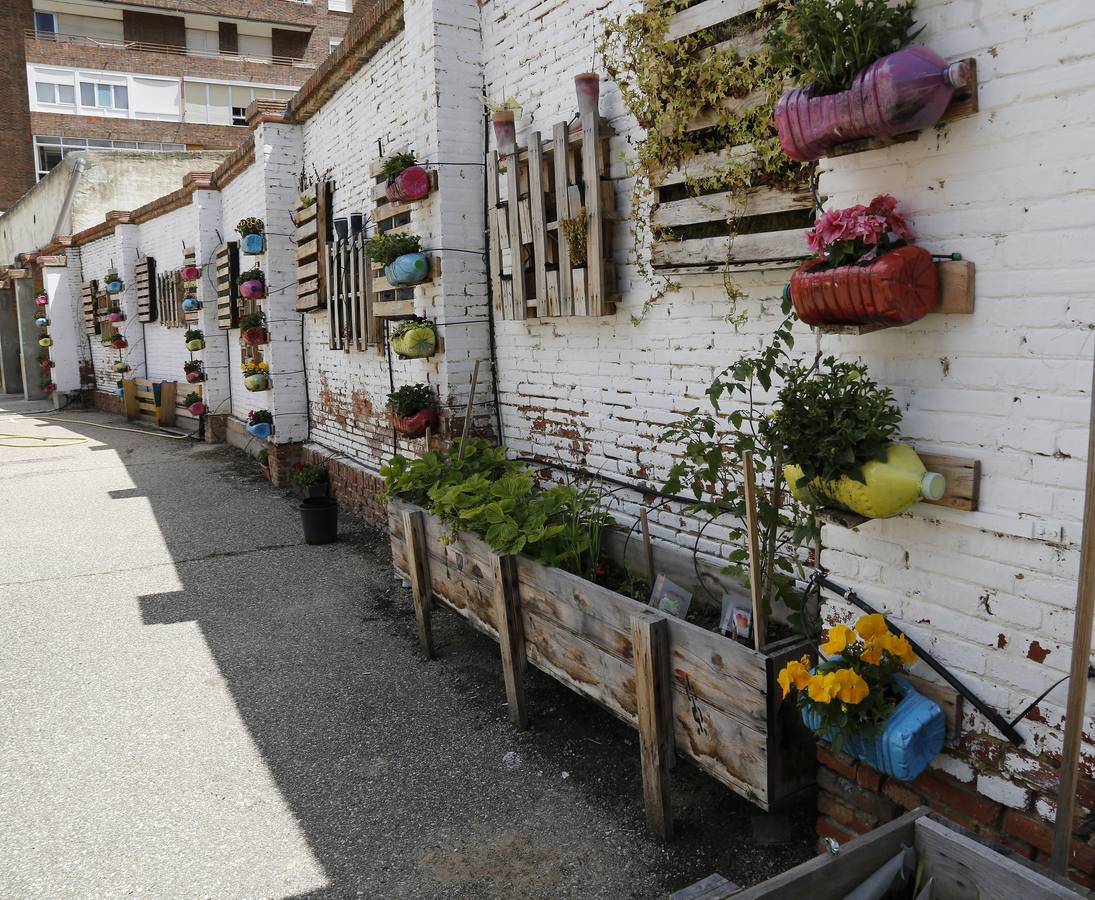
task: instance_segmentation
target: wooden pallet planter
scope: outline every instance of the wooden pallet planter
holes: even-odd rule
[[[214,281],[217,299],[217,325],[219,329],[232,329],[238,326],[240,313],[238,288],[239,282],[239,248],[237,242],[226,242],[219,245],[214,252]]]
[[[308,204],[299,201],[295,214],[294,242],[296,249],[297,275],[297,290],[296,309],[303,312],[316,310],[324,307],[327,299],[326,270],[326,256],[323,251],[329,240],[329,212],[334,185],[327,181],[319,181],[315,187],[315,201]]]
[[[327,298],[326,303],[329,322],[329,345],[331,349],[358,350],[382,343],[382,324],[372,313],[372,294],[370,287],[372,276],[372,266],[365,253],[366,238],[363,231],[344,240],[335,240],[326,245]]]
[[[138,322],[147,323],[155,321],[157,311],[155,302],[156,288],[156,266],[154,257],[140,257],[136,263],[134,280],[137,294]]]
[[[187,323],[186,313],[182,310],[183,289],[180,270],[176,270],[161,273],[157,276],[156,287],[157,320],[166,327],[171,328],[185,327]]]
[[[91,280],[81,284],[81,310],[84,334],[89,335],[100,335],[101,325],[99,314],[98,284],[97,280]]]
[[[556,123],[548,140],[535,131],[529,135],[528,146],[504,155],[492,150],[487,159],[489,262],[495,317],[518,320],[534,317],[613,315],[617,291],[611,251],[611,228],[615,213],[615,184],[607,177],[607,138],[612,133],[602,118],[592,113],[581,117],[579,129],[571,129],[566,122]],[[574,265],[564,233],[564,222],[583,215],[586,246],[586,265]]]
[[[192,248],[188,248],[184,247],[183,258],[183,267],[197,267],[197,262],[196,251]],[[201,315],[200,309],[189,311],[183,310],[183,315],[184,323],[188,325],[196,325],[200,324]],[[185,296],[185,284],[181,279],[181,270],[177,273],[180,295],[180,304],[183,296]]]
[[[726,786],[767,810],[778,809],[811,791],[814,783],[814,738],[802,723],[793,699],[784,702],[775,678],[785,662],[814,652],[813,644],[799,637],[773,643],[760,652],[570,574],[521,557],[501,558],[476,536],[461,533],[452,544],[441,540],[446,530],[438,519],[411,505],[393,499],[388,508],[395,568],[411,580],[422,647],[431,655],[430,613],[435,602],[455,611],[474,628],[502,642],[511,717],[520,725],[526,718],[518,685],[525,660],[640,731],[648,823],[661,835],[672,831],[666,796],[667,771],[675,754],[685,755]],[[682,559],[672,572],[684,572],[692,561]]]
[[[123,384],[124,407],[127,419],[145,419],[160,427],[172,427],[176,420],[178,389],[177,383],[173,381],[154,382],[146,379],[124,379]],[[187,385],[187,392],[193,390],[193,385]]]

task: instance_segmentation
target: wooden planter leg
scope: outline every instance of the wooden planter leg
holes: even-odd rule
[[[433,660],[436,656],[433,643],[431,622],[432,602],[432,593],[423,512],[415,510],[404,510],[403,515],[404,532],[407,558],[420,643],[427,658]]]
[[[519,593],[516,557],[493,554],[492,559],[494,586],[494,601],[507,699],[511,721],[520,729],[528,727],[528,719],[524,688],[524,676],[526,665],[525,643],[519,608]]]
[[[632,636],[645,809],[648,826],[663,840],[672,839],[673,827],[668,777],[673,758],[672,698],[669,665],[668,623],[664,617],[645,614],[631,617]]]

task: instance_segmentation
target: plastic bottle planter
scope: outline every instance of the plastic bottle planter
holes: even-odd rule
[[[108,313],[108,320],[112,323],[117,323],[125,321],[125,314],[119,311],[117,312],[112,312]]]
[[[49,325],[50,321],[48,317],[43,316],[36,319],[36,325],[39,327],[45,327]]]
[[[421,283],[429,278],[430,268],[427,258],[421,253],[408,253],[398,257],[384,268],[385,276],[389,283],[394,286],[405,286]]]
[[[124,289],[124,284],[118,277],[116,273],[111,273],[106,276],[104,280],[106,291],[111,294],[116,294],[121,293]]]
[[[776,126],[783,149],[794,160],[805,161],[817,159],[837,145],[866,137],[887,137],[923,130],[938,121],[952,100],[955,90],[969,85],[972,73],[966,61],[949,65],[936,53],[924,47],[910,47],[879,59],[857,75],[850,90],[820,97],[811,97],[809,87],[790,90],[781,97],[775,109]]]
[[[895,680],[903,694],[878,738],[867,739],[857,735],[843,736],[841,751],[865,762],[877,771],[903,781],[910,781],[918,777],[942,749],[945,737],[945,717],[938,704],[916,691],[906,679],[897,676]],[[820,733],[820,716],[813,709],[803,708],[802,715],[805,724],[823,739],[832,740],[833,735]]]
[[[55,367],[55,362],[49,358],[45,359],[39,360],[39,364],[41,368],[48,370]]]
[[[798,268],[791,277],[789,291],[797,316],[807,325],[868,324],[899,326],[915,322],[934,309],[939,303],[939,288],[937,271],[931,254],[919,246],[906,246],[888,252],[866,265],[850,265],[827,269],[823,259],[810,260]]]
[[[411,165],[386,183],[385,195],[388,200],[394,203],[419,201],[429,195],[431,187],[429,173],[419,165]]]
[[[113,392],[118,396],[124,396],[125,390],[124,392],[124,387],[116,387]]]
[[[241,249],[244,253],[251,255],[259,255],[265,253],[266,244],[264,234],[256,233],[250,233],[242,236]]]
[[[189,404],[188,409],[191,414],[196,417],[199,417],[203,415],[207,412],[207,406],[201,401],[197,401],[197,402]]]
[[[43,385],[42,389],[47,395],[52,394],[58,389],[55,383],[50,382],[44,385]]]
[[[254,326],[244,330],[241,334],[242,340],[249,345],[256,346],[266,344],[269,340],[269,336],[266,328],[262,326]]]
[[[194,339],[186,343],[186,349],[193,352],[203,350],[205,346],[204,339]]]
[[[496,142],[500,152],[504,154],[513,153],[516,149],[516,112],[512,109],[506,109],[492,113],[492,124],[495,134]]]
[[[119,361],[115,363],[114,362],[113,367],[114,371],[120,373],[124,373],[130,370],[128,364],[123,361]]]
[[[128,342],[126,338],[120,336],[114,338],[111,342],[111,346],[115,349],[124,349],[128,346]]]
[[[39,339],[38,343],[40,347],[47,348],[52,346],[53,342],[51,338],[47,337],[44,337]]]
[[[240,283],[240,294],[247,299],[263,299],[266,295],[265,286],[264,282],[258,279],[249,279]]]
[[[401,358],[405,359],[422,358],[428,358],[436,352],[437,346],[437,337],[435,327],[430,323],[423,323],[405,331],[399,335],[392,336],[390,340],[392,350]]]
[[[206,381],[206,374],[201,370],[196,369],[186,371],[185,374],[186,381],[190,383],[198,383]]]
[[[796,499],[812,505],[839,508],[870,518],[887,518],[896,516],[921,499],[940,500],[946,488],[944,477],[937,473],[929,473],[914,450],[906,444],[894,443],[889,445],[886,461],[871,460],[862,467],[865,484],[844,476],[834,481],[814,480],[799,488],[796,483],[802,476],[802,470],[796,465],[784,466],[784,475]]]
[[[435,409],[430,408],[419,411],[412,415],[404,417],[391,417],[393,427],[396,432],[409,438],[414,439],[422,437],[428,428],[435,429],[439,418]]]
[[[195,282],[199,280],[201,276],[201,269],[197,266],[184,266],[180,271],[181,278],[185,281],[190,282]]]
[[[41,307],[45,307],[48,303],[48,296],[45,294],[40,294],[35,297],[35,302],[37,306]]]
[[[184,311],[189,312],[200,310],[202,308],[202,304],[195,295],[187,295],[182,302],[182,307]]]
[[[249,424],[246,426],[248,433],[257,438],[266,439],[270,437],[272,433],[272,427],[271,423],[265,422],[261,422],[256,424]]]
[[[574,78],[579,114],[597,113],[599,109],[599,74],[592,72],[578,73]]]
[[[245,388],[249,391],[256,392],[269,390],[270,384],[269,376],[264,373],[257,373],[251,375],[245,376],[244,381]]]

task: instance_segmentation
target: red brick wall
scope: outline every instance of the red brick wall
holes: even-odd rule
[[[24,46],[24,31],[33,27],[33,12],[30,0],[13,0],[4,7],[7,11],[0,19],[0,148],[0,156],[4,161],[3,174],[0,178],[0,210],[7,210],[35,181],[35,169],[32,146]]]
[[[245,126],[226,126],[140,120],[115,119],[35,112],[30,117],[34,134],[68,137],[93,138],[134,141],[139,140],[187,144],[192,149],[233,149],[252,134]]]
[[[918,806],[928,806],[967,829],[1007,847],[1020,856],[1048,867],[1052,848],[1052,825],[1042,814],[1054,811],[1058,779],[1055,765],[1000,740],[983,735],[965,735],[954,752],[939,757],[936,762],[949,771],[932,768],[910,783],[884,776],[848,756],[818,749],[818,853],[825,851],[821,838],[830,837],[842,843],[881,825]],[[1095,888],[1095,838],[1075,833],[1072,848],[1070,878],[1090,888]],[[1081,810],[1073,829],[1079,829],[1084,815],[1095,811],[1095,780],[1081,777],[1077,800]]]
[[[96,409],[121,415],[124,415],[124,398],[113,393],[109,392],[95,390],[90,393],[91,404]]]

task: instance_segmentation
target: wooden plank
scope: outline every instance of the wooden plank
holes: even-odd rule
[[[487,156],[486,171],[488,239],[488,252],[493,313],[496,320],[501,320],[506,316],[502,301],[501,279],[502,265],[500,237],[502,233],[498,226],[499,193],[498,188],[498,151],[491,150]]]
[[[546,242],[546,219],[544,197],[544,162],[540,134],[534,131],[529,134],[528,157],[529,204],[532,232],[533,267],[538,314],[543,315],[548,313],[547,263]]]
[[[720,874],[715,873],[687,887],[677,891],[671,895],[670,900],[725,900],[741,892],[742,888],[730,881]]]
[[[313,216],[310,220],[303,224],[297,226],[294,232],[294,240],[298,247],[311,242],[318,236],[318,227],[316,218]]]
[[[424,514],[417,510],[404,510],[403,519],[406,551],[409,565],[409,572],[420,645],[427,658],[432,660],[436,656],[434,648],[431,623],[432,607],[432,592],[424,523]]]
[[[813,197],[808,188],[786,191],[767,188],[755,188],[749,192],[744,202],[731,192],[716,193],[661,203],[654,211],[651,218],[652,224],[657,227],[673,227],[717,221],[726,221],[732,217],[744,217],[813,208]]]
[[[328,325],[328,345],[330,349],[337,349],[339,331],[337,309],[337,295],[335,255],[335,244],[326,244],[322,256],[324,263],[322,267],[326,273],[326,301]]]
[[[672,700],[669,669],[668,624],[663,616],[650,609],[631,618],[631,625],[642,774],[647,825],[661,840],[671,840],[673,832],[673,818],[669,787],[669,773],[673,757]]]
[[[759,651],[767,641],[767,618],[761,588],[761,569],[756,476],[752,451],[745,451],[742,458],[743,495],[745,505],[747,533],[748,564],[753,626],[754,648]]]
[[[600,316],[607,314],[606,304],[604,270],[605,244],[601,202],[600,179],[603,168],[602,148],[599,136],[600,116],[595,111],[582,114],[581,121],[583,137],[582,152],[584,191],[584,201],[587,213],[587,262],[586,291],[587,315]]]
[[[925,873],[934,879],[939,889],[938,896],[951,900],[1073,900],[1082,895],[1073,886],[1060,883],[1032,867],[1028,867],[955,830],[924,815],[914,823],[914,845],[925,861]]]
[[[318,295],[323,302],[328,296],[327,285],[327,274],[326,270],[327,256],[323,250],[329,243],[328,225],[329,213],[333,190],[333,184],[328,181],[322,181],[316,185],[316,202],[317,244],[321,251],[317,253],[318,270],[317,275],[317,280],[319,287]]]
[[[977,511],[979,503],[979,490],[981,465],[979,460],[945,454],[918,452],[928,471],[937,472],[943,475],[946,481],[946,489],[943,497],[938,501],[922,501],[965,511]]]
[[[944,714],[946,725],[946,745],[952,745],[956,743],[960,735],[963,709],[963,696],[948,684],[931,681],[915,675],[905,675],[915,689],[939,704]]]
[[[574,314],[574,305],[572,279],[572,271],[568,246],[563,235],[562,222],[572,216],[569,201],[568,145],[567,141],[568,125],[564,121],[553,125],[553,162],[556,205],[556,219],[559,224],[558,233],[558,256],[559,300],[558,315],[568,316]]]
[[[684,267],[721,266],[738,261],[792,261],[799,262],[806,258],[807,252],[802,228],[782,231],[738,235],[733,237],[730,253],[730,238],[725,236],[672,242],[666,241],[655,242],[652,248],[651,262],[656,267],[679,266]]]
[[[317,204],[313,203],[308,205],[298,205],[295,219],[298,227],[306,225],[312,222],[316,219],[317,209]]]
[[[373,301],[373,314],[377,319],[407,318],[414,315],[414,300],[394,300],[392,301]]]
[[[706,0],[679,12],[671,18],[666,33],[666,40],[676,40],[756,9],[763,0]]]
[[[515,154],[507,158],[508,165],[506,176],[508,195],[508,211],[509,243],[511,252],[512,300],[507,318],[524,321],[527,317],[526,294],[523,274],[524,268],[520,227],[519,202],[520,197],[519,182],[520,167]]]
[[[177,381],[166,381],[161,383],[160,403],[157,413],[157,423],[162,427],[171,427],[175,424],[177,415],[176,403],[178,392]]]
[[[524,679],[526,664],[525,642],[520,611],[516,557],[492,554],[491,562],[494,579],[494,601],[503,672],[510,719],[520,730],[528,727],[528,715],[525,699]]]
[[[768,93],[766,88],[757,88],[743,97],[728,96],[721,99],[716,106],[706,108],[691,119],[684,128],[687,133],[708,129],[718,124],[722,120],[724,111],[740,114],[748,110],[768,104]]]

